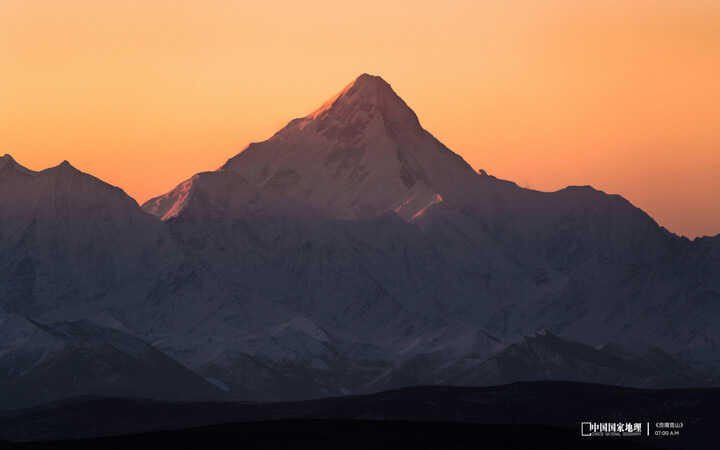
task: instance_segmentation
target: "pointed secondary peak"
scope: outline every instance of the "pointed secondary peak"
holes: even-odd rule
[[[5,154],[4,156],[0,157],[0,166],[4,167],[7,166],[11,166],[18,165],[18,164],[10,154]]]
[[[16,163],[12,156],[8,154],[3,155],[5,156],[0,157],[0,168],[4,168],[5,167]]]
[[[67,159],[62,162],[56,166],[55,165],[54,169],[61,170],[65,172],[69,172],[70,171],[75,172],[79,172]]]
[[[64,159],[61,163],[56,166],[50,169],[64,172],[73,171],[78,171],[75,167],[71,165],[69,161],[65,160]]]
[[[77,173],[83,173],[73,166],[66,160],[65,160],[56,166],[46,169],[39,173],[56,174],[61,174],[59,175],[69,174],[71,175]]]
[[[20,172],[29,174],[34,172],[17,163],[15,159],[9,154],[5,154],[4,156],[0,157],[0,170],[7,168],[9,169],[13,169]]]
[[[4,169],[6,167],[11,167],[16,164],[17,164],[13,158],[8,154],[3,155],[5,156],[0,157],[0,170]]]

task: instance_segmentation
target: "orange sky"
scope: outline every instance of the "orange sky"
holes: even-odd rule
[[[165,192],[198,171],[215,169],[250,142],[264,140],[293,118],[307,115],[362,72],[383,76],[417,113],[423,126],[476,168],[534,189],[555,190],[571,184],[589,184],[610,193],[622,194],[673,232],[691,237],[720,234],[720,2],[709,0],[376,1],[64,0],[1,0],[0,5],[0,154],[10,153],[24,166],[37,170],[69,160],[78,168],[122,188],[140,202]]]

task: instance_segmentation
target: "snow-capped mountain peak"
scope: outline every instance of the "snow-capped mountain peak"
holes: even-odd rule
[[[408,220],[442,197],[444,185],[463,183],[478,177],[473,168],[422,128],[415,113],[382,78],[364,73],[310,115],[292,121],[267,141],[251,144],[225,164],[220,170],[235,173],[267,192],[296,199],[312,206],[327,217],[351,220],[372,218],[391,210]],[[176,190],[157,199],[151,200],[144,205],[145,210],[167,219],[169,210],[176,216],[187,204],[187,197],[179,194],[191,193],[191,189]]]

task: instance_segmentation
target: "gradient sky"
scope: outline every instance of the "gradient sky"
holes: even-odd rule
[[[569,185],[590,185],[610,193],[621,194],[673,232],[691,237],[720,234],[720,2],[707,0],[363,1],[1,0],[0,5],[0,154],[7,153],[35,171],[69,160],[75,167],[121,187],[140,202],[169,190],[196,172],[217,168],[251,142],[263,141],[293,118],[308,114],[363,72],[382,76],[417,113],[423,126],[474,167],[529,188],[550,191]]]

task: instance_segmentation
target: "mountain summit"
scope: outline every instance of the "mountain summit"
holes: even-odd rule
[[[422,128],[415,114],[384,79],[378,76],[363,74],[356,79],[334,97],[314,112],[306,117],[296,121],[299,126],[303,128],[312,123],[316,124],[316,131],[331,139],[336,138],[351,140],[368,131],[368,127],[376,117],[380,121],[390,137],[400,140],[404,135],[413,134],[422,139],[426,133]]]
[[[395,211],[408,221],[429,205],[441,200],[444,187],[477,177],[471,166],[423,129],[416,115],[381,77],[363,74],[311,114],[294,120],[265,142],[251,144],[221,167],[220,171],[235,173],[269,193],[294,198],[310,205],[330,218],[351,220],[372,218],[384,212]],[[166,219],[179,213],[192,192],[192,183],[184,182],[185,189],[176,189],[143,205],[145,210]]]

